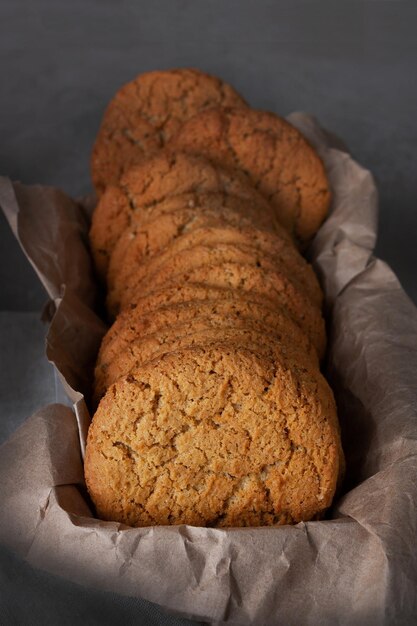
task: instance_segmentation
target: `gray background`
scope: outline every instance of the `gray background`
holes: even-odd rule
[[[380,196],[380,223],[377,253],[392,266],[409,295],[417,302],[416,264],[417,202],[417,4],[412,2],[283,2],[232,0],[111,1],[107,0],[39,1],[0,0],[0,173],[25,182],[55,185],[74,195],[90,192],[88,157],[106,103],[120,85],[142,71],[179,66],[194,66],[218,75],[233,84],[255,107],[270,109],[284,115],[296,109],[316,114],[322,124],[343,138],[356,158],[376,175]],[[1,376],[0,435],[3,440],[32,410],[51,400],[50,396],[34,393],[39,377],[54,384],[53,375],[43,358],[43,330],[37,315],[45,300],[43,290],[13,239],[4,218],[0,216],[0,310],[6,310],[1,322],[8,325],[0,357],[17,352],[17,346],[26,345],[25,354]],[[186,623],[166,616],[151,604],[79,588],[34,570],[2,549],[0,556],[0,624],[166,624]]]

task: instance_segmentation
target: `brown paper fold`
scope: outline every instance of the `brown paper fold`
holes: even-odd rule
[[[417,312],[388,266],[371,256],[376,236],[376,189],[371,175],[352,160],[346,151],[305,114],[293,114],[289,119],[312,141],[323,157],[334,194],[332,213],[317,235],[309,252],[325,287],[330,336],[328,374],[336,394],[347,461],[347,475],[343,489],[326,520],[276,528],[218,530],[185,526],[134,529],[93,518],[85,492],[82,468],[82,453],[88,417],[82,394],[88,392],[94,358],[105,326],[95,312],[97,294],[87,247],[88,211],[57,190],[0,182],[0,203],[22,246],[50,295],[52,319],[47,340],[47,356],[56,366],[76,407],[77,417],[64,405],[51,405],[32,416],[1,449],[0,462],[0,539],[37,566],[84,584],[150,600],[181,615],[214,623],[275,624],[411,624],[417,615],[417,385]]]

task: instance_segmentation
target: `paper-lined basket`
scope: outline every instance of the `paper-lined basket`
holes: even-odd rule
[[[343,147],[321,129],[313,119],[303,114],[293,114],[288,119],[314,144],[325,162],[334,197],[331,213],[314,240],[309,252],[323,283],[329,327],[329,349],[327,373],[336,393],[348,470],[342,496],[334,502],[329,519],[276,528],[217,529],[180,526],[133,529],[94,518],[85,495],[82,460],[89,417],[82,395],[90,387],[93,363],[105,326],[95,311],[98,297],[87,244],[89,213],[86,205],[73,201],[57,190],[13,184],[5,178],[0,180],[0,203],[21,245],[52,299],[46,313],[51,319],[47,340],[47,355],[57,368],[75,408],[74,412],[62,405],[50,405],[31,417],[0,450],[0,540],[16,550],[32,564],[81,583],[153,601],[170,611],[203,621],[254,624],[411,624],[417,612],[417,311],[388,267],[372,255],[376,234],[377,196],[372,176],[352,160]]]

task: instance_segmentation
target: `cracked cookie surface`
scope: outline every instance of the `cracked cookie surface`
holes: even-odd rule
[[[203,157],[175,152],[166,149],[133,168],[121,179],[119,187],[109,186],[99,201],[94,211],[89,235],[91,250],[97,271],[103,280],[106,276],[111,255],[120,237],[133,221],[137,224],[147,219],[157,204],[184,194],[222,193],[244,199],[253,205],[264,218],[270,221],[272,229],[275,220],[272,207],[262,195],[256,191],[245,175],[235,170],[230,170],[215,165]],[[171,210],[168,202],[166,212]]]
[[[161,329],[154,333],[148,334],[130,345],[128,350],[119,353],[117,357],[107,364],[103,364],[100,370],[96,369],[93,401],[97,404],[106,391],[111,385],[124,376],[156,358],[166,354],[192,347],[207,347],[221,343],[224,346],[230,345],[234,347],[246,348],[263,357],[270,357],[273,351],[279,349],[285,358],[308,369],[314,368],[313,362],[295,346],[290,346],[283,344],[273,330],[264,328],[262,324],[252,323],[246,320],[237,322],[230,325],[225,318],[219,319],[197,318],[189,322]]]
[[[317,364],[317,353],[307,336],[293,320],[284,307],[270,306],[261,297],[257,300],[254,294],[237,294],[231,290],[196,284],[190,284],[181,288],[177,287],[160,290],[142,298],[134,305],[120,314],[103,339],[97,359],[97,367],[109,363],[141,337],[154,332],[165,326],[181,323],[196,318],[224,317],[226,323],[231,324],[240,320],[258,322],[277,333],[281,340],[297,347],[308,355],[311,360]]]
[[[107,107],[94,145],[91,160],[91,172],[94,185],[98,194],[102,193],[107,186],[117,184],[124,172],[160,148],[179,128],[182,123],[200,111],[213,106],[245,106],[244,100],[231,86],[217,78],[194,69],[177,69],[164,71],[155,71],[142,74],[122,87],[116,94]]]
[[[192,231],[206,227],[226,229],[222,237],[230,240],[238,237],[248,244],[248,238],[257,243],[261,236],[271,242],[275,240],[274,253],[286,244],[285,254],[300,259],[302,263],[306,263],[284,231],[271,217],[270,213],[261,210],[258,204],[254,205],[250,200],[227,194],[213,192],[202,194],[180,194],[153,205],[140,220],[133,219],[119,238],[110,256],[107,278],[108,287],[111,289],[125,281],[126,276],[147,260],[164,249],[178,238],[186,235]],[[258,235],[254,236],[257,228]]]
[[[141,230],[142,237],[134,237],[122,236],[117,247],[123,245],[124,255],[115,259],[116,249],[112,256],[108,272],[109,310],[115,312],[120,303],[126,301],[126,294],[132,290],[142,275],[154,273],[157,268],[162,266],[181,251],[200,245],[207,247],[216,248],[226,245],[234,245],[246,251],[253,249],[253,262],[262,264],[257,258],[263,256],[272,268],[275,265],[284,271],[297,287],[305,292],[314,306],[322,307],[322,292],[317,278],[312,268],[289,241],[275,233],[265,232],[247,224],[243,227],[237,223],[228,225],[217,220],[215,215],[201,215],[196,211],[190,218],[188,223],[181,223],[178,228],[175,220],[163,220],[150,224],[148,229]],[[157,243],[153,245],[155,238]]]
[[[134,526],[160,524],[186,524],[217,527],[270,525],[306,521],[322,514],[331,503],[342,463],[339,432],[332,393],[322,376],[285,364],[278,354],[270,359],[261,358],[249,350],[222,345],[190,349],[166,355],[145,365],[110,387],[100,404],[89,431],[85,464],[87,487],[100,517]]]
[[[233,167],[246,173],[254,185],[273,205],[282,224],[302,242],[308,241],[317,231],[328,212],[331,194],[323,163],[317,153],[297,129],[281,118],[273,113],[251,109],[226,109],[214,108],[196,115],[183,125],[169,143],[172,148],[206,156],[216,163]]]
[[[227,243],[212,241],[204,241],[205,228],[201,230],[203,244],[198,242],[199,231],[192,232],[189,237],[178,238],[167,250],[138,266],[119,283],[113,290],[109,290],[107,300],[107,306],[111,315],[117,314],[132,302],[132,298],[141,288],[143,284],[152,281],[157,285],[164,281],[167,275],[174,274],[205,265],[217,265],[224,262],[239,263],[252,266],[263,270],[281,274],[286,285],[285,291],[289,297],[305,303],[306,310],[310,309],[319,311],[321,303],[312,302],[303,284],[299,282],[295,272],[291,272],[286,264],[282,261],[278,255],[272,255],[259,248],[254,247],[251,241],[247,244]]]
[[[259,304],[242,301],[221,301],[192,302],[163,307],[154,311],[150,314],[133,318],[123,325],[117,322],[109,333],[109,338],[103,342],[97,361],[95,372],[94,398],[96,403],[112,383],[157,355],[193,345],[200,345],[215,341],[224,343],[234,340],[239,346],[248,345],[263,354],[268,354],[272,345],[281,349],[283,356],[302,362],[307,367],[319,367],[317,354],[308,339],[284,312],[269,313]]]
[[[136,289],[132,289],[128,294],[128,300],[122,304],[127,308],[143,295],[150,294],[153,290],[177,284],[184,285],[190,282],[203,283],[208,286],[219,287],[235,290],[236,294],[256,294],[257,298],[262,297],[273,306],[284,307],[293,320],[308,337],[316,349],[320,360],[323,356],[326,342],[324,321],[320,309],[312,304],[306,295],[296,287],[286,275],[275,266],[264,267],[258,266],[251,250],[247,252],[232,246],[218,246],[216,250],[208,249],[204,252],[204,246],[197,246],[193,253],[191,249],[179,255],[178,262],[170,264],[151,275],[146,275]],[[216,264],[213,260],[216,256],[220,260],[222,256],[228,260],[221,260]]]

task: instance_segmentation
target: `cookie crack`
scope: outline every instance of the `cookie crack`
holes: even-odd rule
[[[244,173],[244,175],[251,179],[249,172],[244,168],[238,155],[234,147],[230,138],[231,126],[231,122],[230,115],[225,114],[226,125],[225,136],[225,140],[230,153],[234,162],[236,168]]]
[[[136,461],[136,458],[137,454],[133,448],[131,446],[124,442],[120,441],[113,441],[112,446],[117,448],[121,450],[124,459],[127,460],[132,461],[135,465]]]

